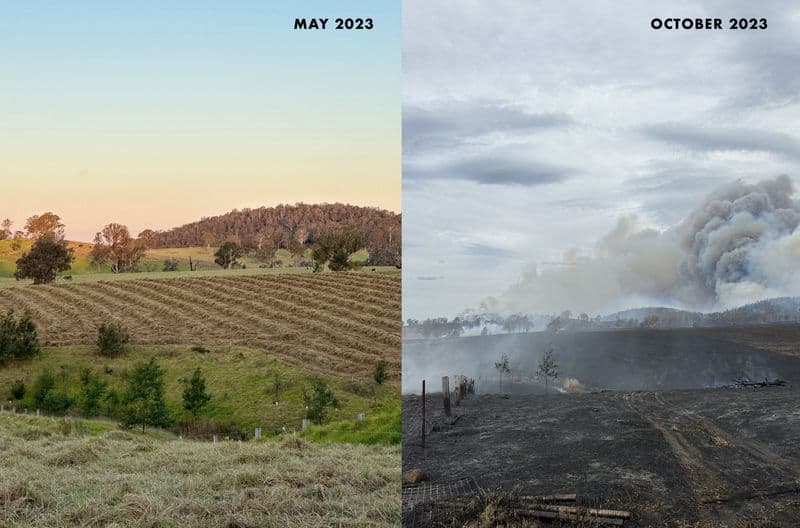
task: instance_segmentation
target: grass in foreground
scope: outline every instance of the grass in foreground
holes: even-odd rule
[[[56,526],[158,527],[252,527],[397,526],[400,522],[400,447],[310,444],[290,434],[280,442],[240,443],[236,442],[206,443],[152,438],[134,433],[106,429],[107,424],[94,427],[93,434],[62,433],[61,420],[0,413],[0,527]]]

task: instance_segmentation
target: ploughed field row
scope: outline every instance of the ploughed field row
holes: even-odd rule
[[[370,375],[377,360],[385,359],[394,375],[400,371],[400,336],[401,306],[400,277],[359,273],[325,273],[296,275],[216,277],[192,277],[36,286],[0,290],[0,311],[29,311],[37,324],[42,345],[88,344],[95,341],[99,323],[119,322],[128,328],[133,344],[249,345],[261,348],[285,361],[330,374],[347,375]]]

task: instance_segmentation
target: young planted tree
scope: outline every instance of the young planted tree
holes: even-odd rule
[[[505,373],[510,374],[511,370],[510,371],[509,360],[507,354],[503,354],[500,361],[495,363],[495,369],[498,371],[500,379],[500,393],[503,393],[502,387],[503,375]]]
[[[122,421],[127,426],[141,425],[143,433],[146,426],[161,427],[170,426],[171,420],[164,398],[164,371],[152,357],[148,362],[137,363],[134,368],[126,377],[127,386],[122,397]]]
[[[89,369],[83,368],[80,374],[80,390],[78,400],[78,405],[82,416],[87,417],[91,417],[98,416],[101,411],[101,407],[106,395],[107,383]]]
[[[540,360],[536,373],[537,378],[545,380],[546,390],[546,395],[548,391],[548,383],[550,379],[558,379],[558,366],[554,358],[554,347],[550,345]]]
[[[26,393],[27,388],[23,380],[19,379],[13,382],[11,388],[10,392],[12,397],[16,400],[22,400]]]
[[[205,379],[201,371],[198,367],[194,372],[192,378],[185,382],[185,387],[183,393],[183,408],[196,417],[209,402],[211,398],[210,394],[206,391]]]
[[[231,269],[242,255],[243,251],[242,247],[237,243],[232,241],[227,241],[215,253],[215,263],[226,269]]]
[[[40,351],[36,327],[30,315],[26,313],[19,317],[15,316],[13,310],[0,318],[0,365],[7,359],[21,359],[33,357]]]
[[[312,389],[310,393],[303,389],[302,396],[307,411],[306,416],[313,424],[321,425],[326,421],[329,408],[339,409],[340,403],[323,379],[317,376],[311,379]]]
[[[35,284],[46,284],[54,282],[58,273],[69,270],[74,257],[72,248],[68,248],[65,242],[51,235],[45,235],[38,238],[29,252],[24,253],[16,262],[17,268],[14,275],[17,280],[32,278]]]
[[[279,372],[275,371],[273,379],[272,390],[274,397],[274,403],[278,404],[280,392],[283,387],[283,383],[281,378]]]
[[[376,365],[373,376],[374,379],[379,386],[383,384],[388,378],[388,374],[387,369],[388,365],[385,360],[380,360]]]
[[[60,413],[65,411],[73,404],[73,400],[69,396],[63,389],[56,389],[56,378],[49,370],[45,370],[35,379],[31,390],[32,398],[32,402],[35,407],[49,412]]]
[[[129,341],[129,334],[127,330],[121,323],[112,322],[110,323],[101,323],[98,329],[98,335],[96,343],[99,353],[104,356],[110,357],[114,357],[118,356],[124,352],[126,346]]]

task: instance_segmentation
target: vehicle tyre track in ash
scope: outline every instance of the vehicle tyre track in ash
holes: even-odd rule
[[[800,463],[781,456],[758,441],[744,438],[725,430],[710,419],[690,410],[671,403],[665,394],[658,392],[634,392],[621,394],[622,400],[629,409],[638,414],[660,432],[683,469],[696,494],[698,503],[705,505],[699,511],[707,520],[736,526],[736,522],[743,514],[758,514],[758,504],[749,504],[765,497],[795,494],[800,491]]]

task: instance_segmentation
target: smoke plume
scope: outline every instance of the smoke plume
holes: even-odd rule
[[[590,256],[571,249],[564,255],[564,266],[544,268],[533,266],[524,272],[521,280],[502,296],[485,299],[482,308],[488,311],[548,313],[565,309],[590,313],[600,313],[639,306],[662,305],[701,310],[719,309],[774,296],[800,294],[800,275],[797,271],[800,260],[800,204],[794,197],[794,186],[789,177],[784,175],[752,184],[738,181],[722,186],[714,191],[680,223],[662,231],[640,227],[634,215],[621,217],[613,230],[599,240]]]

